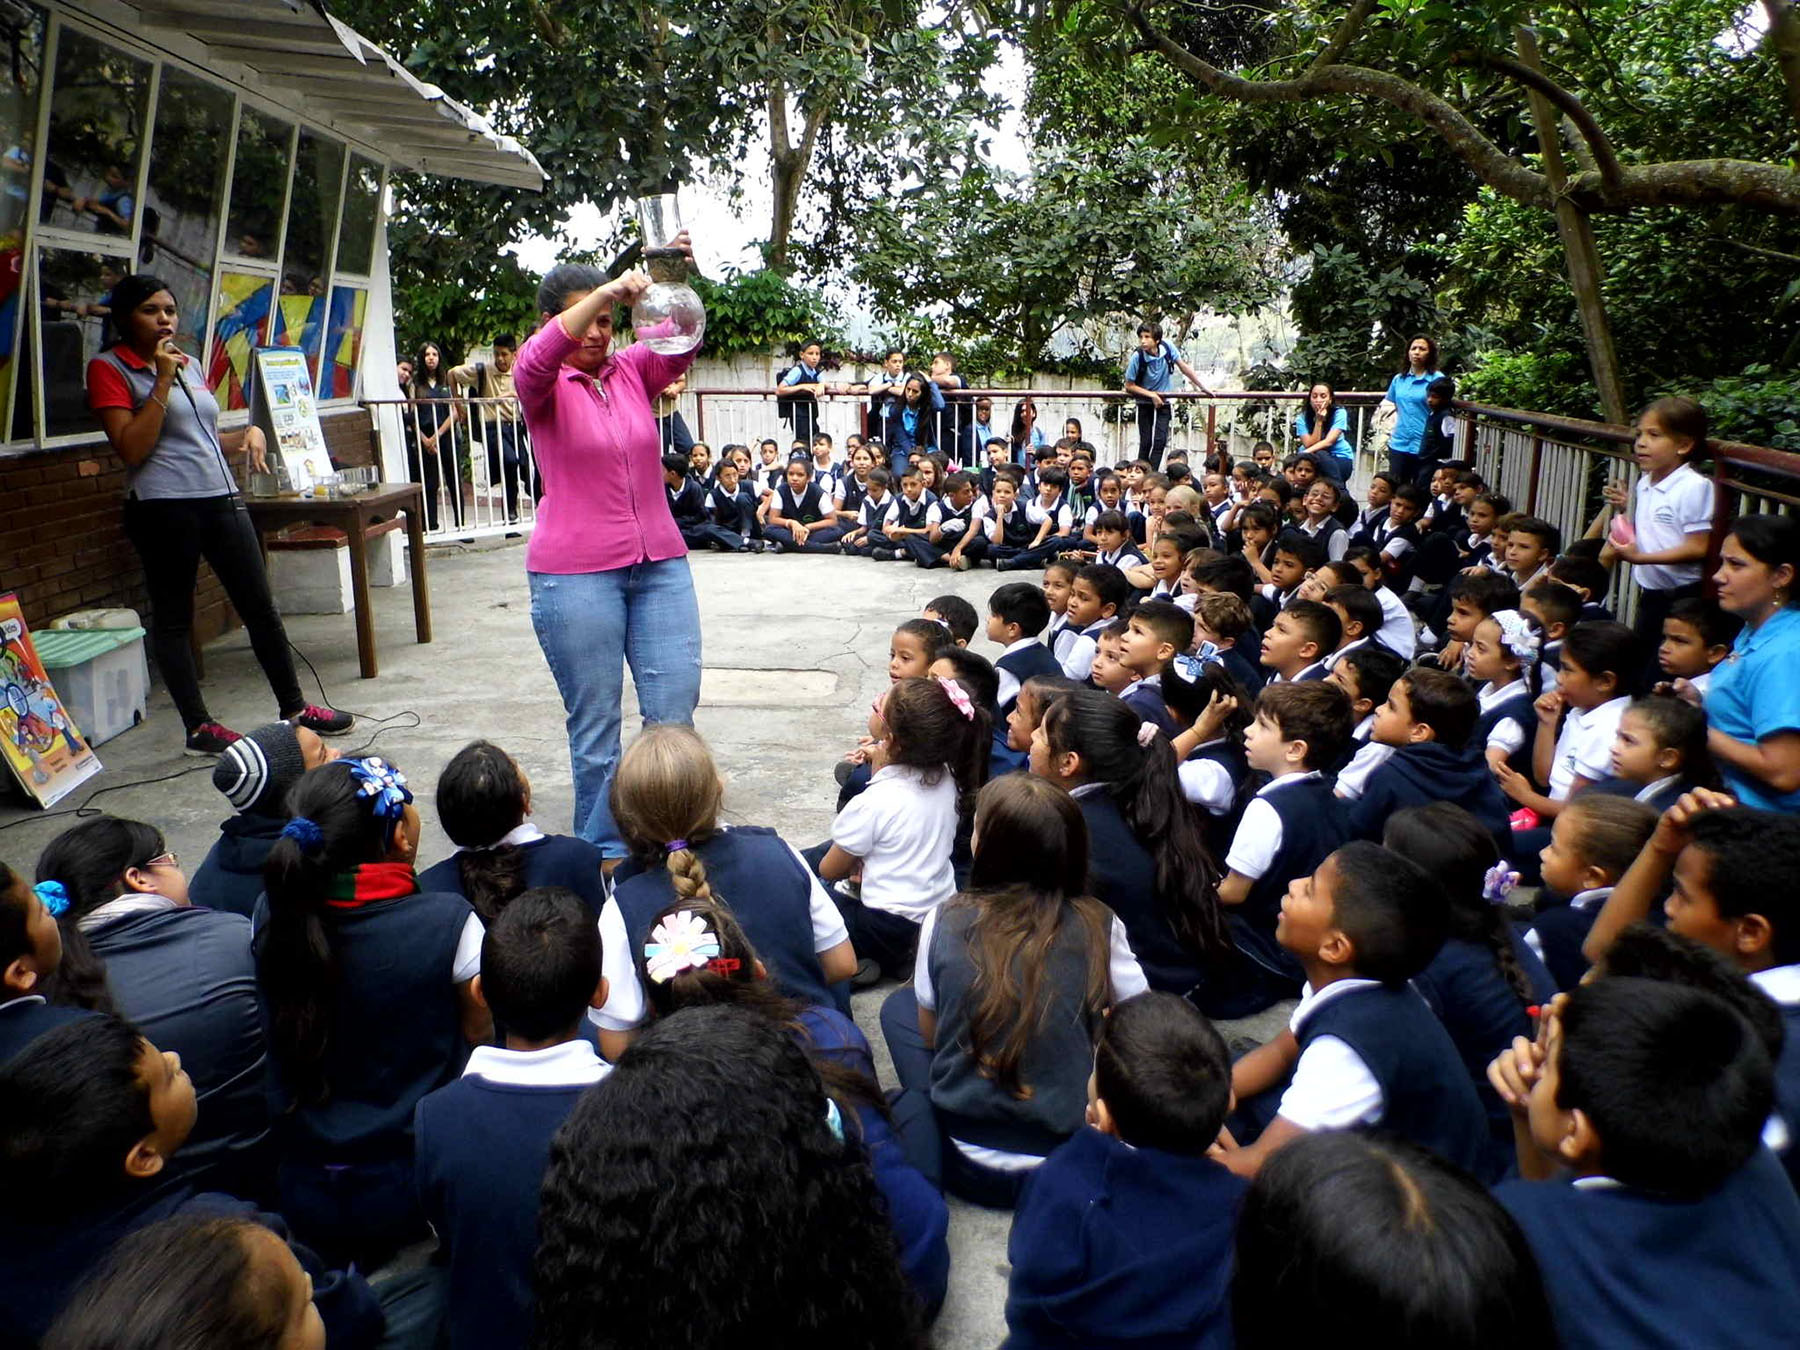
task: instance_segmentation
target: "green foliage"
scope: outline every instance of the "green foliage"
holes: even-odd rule
[[[1765,365],[1752,365],[1738,376],[1717,378],[1704,388],[1662,392],[1684,392],[1699,399],[1708,412],[1711,433],[1717,438],[1745,442],[1800,453],[1800,381],[1791,373],[1779,373]]]
[[[1492,405],[1579,417],[1593,417],[1597,398],[1583,350],[1577,345],[1550,352],[1518,351],[1491,348],[1475,353],[1466,367],[1457,374],[1459,397]]]
[[[843,320],[816,290],[796,285],[773,270],[764,269],[715,281],[700,276],[693,283],[707,310],[705,349],[710,356],[768,352],[772,347],[786,353],[795,351],[805,341],[818,339],[831,348],[843,345]]]

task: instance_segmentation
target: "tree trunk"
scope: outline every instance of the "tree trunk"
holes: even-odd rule
[[[1544,172],[1554,191],[1554,209],[1568,274],[1577,302],[1591,367],[1605,419],[1616,424],[1629,424],[1630,416],[1624,397],[1617,356],[1603,295],[1603,273],[1590,217],[1565,192],[1567,178],[1560,141],[1558,112],[1548,97],[1534,87],[1527,92],[1543,159]],[[1526,26],[1518,27],[1515,36],[1520,62],[1529,69],[1542,72],[1535,34]]]
[[[1800,128],[1800,13],[1789,0],[1763,0],[1763,7],[1769,21],[1765,42],[1772,53],[1783,78],[1789,112],[1795,122],[1796,128]]]
[[[820,129],[834,101],[823,95],[815,105],[806,109],[798,145],[793,142],[788,112],[788,91],[784,82],[772,80],[766,94],[771,152],[771,175],[773,200],[770,239],[765,250],[765,266],[783,276],[791,270],[789,255],[792,231],[804,182]],[[780,41],[780,34],[771,28],[770,41]]]

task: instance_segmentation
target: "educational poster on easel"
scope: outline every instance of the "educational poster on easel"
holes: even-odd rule
[[[286,480],[285,488],[305,496],[334,471],[318,416],[315,393],[303,350],[287,346],[255,350],[250,417],[254,425],[262,427],[272,457],[279,456]]]
[[[0,595],[0,749],[15,779],[40,806],[48,809],[103,769],[99,760],[83,738],[42,667],[15,594]]]

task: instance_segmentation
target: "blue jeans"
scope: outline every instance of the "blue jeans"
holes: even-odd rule
[[[574,832],[613,858],[628,853],[610,811],[609,790],[620,753],[623,664],[629,663],[644,723],[691,723],[700,688],[701,646],[698,607],[686,557],[597,572],[576,574],[529,573],[533,626],[564,703],[575,793]]]

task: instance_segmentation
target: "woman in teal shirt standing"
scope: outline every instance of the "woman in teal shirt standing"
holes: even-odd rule
[[[1721,771],[1727,790],[1744,806],[1800,814],[1800,678],[1800,612],[1796,581],[1800,574],[1800,522],[1788,517],[1760,514],[1738,517],[1722,545],[1715,578],[1719,606],[1745,621],[1730,656],[1714,670],[1704,694],[1709,748]],[[1676,686],[1681,696],[1698,703],[1701,692],[1683,681]]]
[[[1392,377],[1383,404],[1396,410],[1396,419],[1390,439],[1390,468],[1401,483],[1412,483],[1418,477],[1421,447],[1428,419],[1426,401],[1428,387],[1438,374],[1438,347],[1432,338],[1422,335],[1411,338],[1408,347],[1408,369]]]

